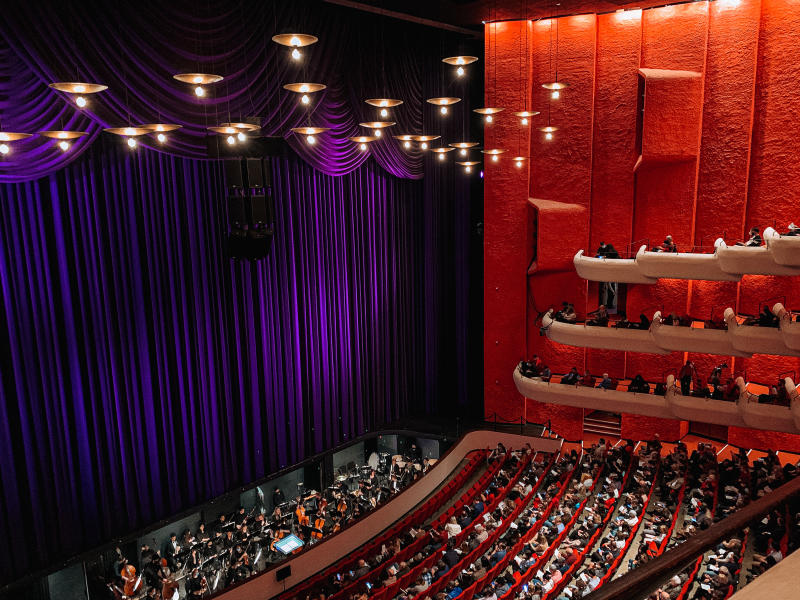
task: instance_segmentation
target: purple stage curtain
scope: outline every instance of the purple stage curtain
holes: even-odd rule
[[[273,160],[277,228],[271,256],[259,262],[233,262],[225,256],[225,193],[221,162],[181,158],[143,149],[132,153],[104,137],[67,168],[34,182],[0,185],[0,540],[0,584],[228,491],[404,415],[433,412],[457,392],[439,388],[443,372],[453,383],[464,370],[466,286],[463,263],[468,234],[460,233],[470,209],[465,194],[440,193],[436,186],[453,190],[454,167],[445,167],[426,183],[393,178],[370,159],[344,177],[325,175],[294,156]]]
[[[194,0],[166,2],[146,0],[138,2],[20,2],[0,13],[0,110],[3,129],[18,131],[71,128],[89,131],[89,137],[75,142],[67,154],[58,149],[55,141],[37,137],[12,143],[12,153],[0,159],[0,182],[19,182],[45,177],[72,162],[94,142],[102,128],[140,123],[167,122],[183,125],[162,148],[149,136],[139,140],[169,154],[195,158],[206,157],[206,126],[259,115],[264,134],[283,136],[304,160],[325,174],[342,175],[358,169],[371,155],[385,171],[402,178],[421,178],[424,160],[419,152],[407,152],[390,135],[402,133],[442,134],[447,121],[434,118],[423,124],[423,113],[436,111],[423,99],[443,95],[464,96],[465,87],[439,59],[459,50],[459,37],[411,25],[398,26],[392,21],[319,2],[243,0],[227,3],[199,3]],[[392,111],[389,119],[398,123],[365,154],[346,137],[372,133],[357,124],[378,119],[378,110],[364,103],[364,99],[375,96],[400,98],[406,102]],[[51,81],[76,79],[110,85],[107,91],[91,96],[88,108],[79,111],[69,96],[46,87]],[[271,42],[271,35],[296,29],[319,36],[320,42],[302,49],[304,58],[297,63],[289,58],[289,49]],[[223,82],[206,86],[208,97],[197,99],[191,86],[172,79],[174,72],[215,72],[226,76]],[[282,89],[282,84],[303,81],[326,83],[329,89],[312,95],[308,112],[299,102],[299,95]],[[332,128],[311,147],[289,129],[308,124]],[[469,112],[466,101],[457,108]]]

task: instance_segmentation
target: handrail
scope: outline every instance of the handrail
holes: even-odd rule
[[[788,499],[800,495],[800,476],[746,506],[725,519],[694,535],[681,545],[669,550],[659,557],[633,570],[586,596],[586,600],[614,600],[620,598],[644,598],[657,589],[662,582],[677,573],[696,560],[699,555],[714,547],[717,543],[741,530]]]

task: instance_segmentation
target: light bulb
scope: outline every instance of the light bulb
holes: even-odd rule
[[[387,117],[388,115],[388,111],[386,108],[382,108],[384,109],[381,109],[380,114],[381,117]]]
[[[553,90],[551,94],[551,98],[555,100],[560,98],[560,94],[559,90]]]
[[[441,106],[440,111],[442,115],[446,115],[448,111],[447,106]]]
[[[361,143],[360,145],[360,149],[362,152],[367,150],[367,146],[366,143]]]
[[[388,101],[386,100],[381,100],[379,104],[382,107],[384,107],[388,106]]]
[[[8,145],[6,144],[0,144],[0,154],[5,155],[9,153],[10,149]]]
[[[459,77],[463,76],[465,72],[464,68],[459,66],[457,70],[457,74]]]
[[[58,145],[61,150],[65,152],[69,150],[70,146],[69,142],[65,141],[61,141]]]
[[[373,133],[375,137],[381,137],[382,133],[380,129],[375,129]]]
[[[521,168],[522,166],[522,161],[516,161],[516,166],[517,168]]]
[[[59,133],[58,134],[58,138],[61,139],[66,139],[68,135],[66,132],[61,132]]]
[[[203,87],[199,86],[197,86],[194,91],[196,96],[201,97],[205,96],[205,91]]]
[[[226,142],[230,145],[234,145],[236,143],[236,139],[231,135],[230,135],[226,138]]]
[[[497,162],[499,159],[498,155],[497,154],[493,154],[495,155],[492,155],[492,160],[493,162]]]
[[[405,141],[404,143],[404,147],[407,149],[411,148],[411,142],[409,141]]]
[[[161,132],[165,131],[164,130],[164,126],[162,124],[158,124],[157,126],[156,124],[156,131]]]
[[[136,147],[137,143],[135,139],[133,138],[128,138],[127,141],[127,145],[132,149]]]
[[[460,65],[463,65],[465,62],[464,58],[460,56],[456,58],[456,63]]]
[[[80,108],[84,108],[87,104],[87,103],[86,99],[82,96],[78,96],[75,101],[77,106]]]
[[[301,97],[301,103],[306,105],[309,104],[310,100],[309,96],[305,94]]]
[[[470,173],[471,173],[471,166],[466,166],[465,168],[465,172]]]
[[[74,88],[73,88],[76,93],[84,93],[86,89],[84,85],[79,84],[79,85],[74,86]]]
[[[160,132],[157,136],[157,139],[159,143],[163,143],[165,142],[167,138],[166,138],[165,134],[161,133]]]
[[[311,145],[315,144],[316,140],[314,136],[312,135],[308,135],[307,138],[307,143]]]
[[[440,161],[443,161],[445,158],[445,154],[443,153],[439,153],[438,157]]]
[[[298,60],[300,59],[302,55],[300,51],[296,48],[292,50],[291,55],[294,60]]]
[[[460,151],[461,156],[466,156],[467,154],[467,150],[466,148],[462,148]]]
[[[545,135],[545,139],[548,140],[552,140],[553,136],[552,133],[548,132]]]
[[[300,87],[300,92],[305,93],[309,91],[309,86],[306,84],[302,84]]]
[[[300,46],[301,42],[301,40],[296,36],[292,36],[290,39],[290,45],[293,46]]]
[[[428,147],[428,146],[427,142],[422,142],[420,146],[422,150],[426,150]]]
[[[492,123],[493,119],[492,115],[486,115],[485,120],[486,123]]]
[[[528,124],[528,119],[527,117],[523,117],[521,120],[521,124],[524,126],[527,126]]]
[[[244,142],[247,138],[245,134],[243,132],[239,132],[238,134],[237,132],[237,137],[238,141]]]
[[[193,78],[193,82],[197,84],[199,84],[203,82],[203,77],[199,75],[198,75]]]

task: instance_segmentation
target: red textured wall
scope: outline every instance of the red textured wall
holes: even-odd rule
[[[636,440],[649,440],[654,439],[655,433],[659,434],[661,441],[678,441],[688,433],[688,423],[684,421],[636,415],[622,414],[621,423],[621,437]]]
[[[800,36],[800,3],[792,0],[719,0],[608,14],[565,17],[553,22],[552,38],[558,37],[558,78],[571,84],[554,103],[540,83],[552,80],[551,22],[487,24],[487,102],[507,108],[488,132],[486,146],[501,146],[516,154],[520,133],[530,142],[530,161],[520,173],[509,160],[486,168],[486,241],[486,411],[518,416],[523,405],[510,380],[519,353],[538,354],[557,372],[575,366],[622,377],[640,373],[655,381],[691,357],[702,374],[723,361],[750,380],[772,382],[781,371],[800,372],[800,359],[757,355],[749,359],[678,353],[662,356],[563,347],[540,336],[538,314],[569,299],[581,315],[597,306],[597,284],[580,280],[564,258],[580,247],[592,254],[602,239],[622,250],[631,242],[647,239],[652,246],[671,233],[681,249],[712,245],[715,238],[723,235],[729,243],[741,239],[751,225],[785,227],[791,220],[800,223],[800,142],[795,116],[800,112],[800,63],[794,59]],[[764,301],[786,300],[788,307],[800,309],[800,278],[746,276],[741,283],[661,281],[655,286],[628,285],[626,307],[631,318],[658,310],[686,312],[696,319],[719,318],[728,305],[743,313],[755,313]],[[689,158],[643,162],[635,172],[639,68],[701,72],[701,91],[691,97],[692,116],[682,119]],[[525,216],[527,196],[585,207],[587,215],[564,219],[558,231],[544,236],[550,248],[540,252],[536,270],[528,276],[530,219]],[[677,421],[645,420],[626,415],[623,433],[637,437],[659,431],[666,438],[683,432],[687,424]],[[542,111],[525,133],[510,112],[521,108],[516,99],[527,92],[533,109]],[[671,133],[669,119],[681,102],[666,103],[661,122],[645,124],[645,134]],[[579,430],[577,409],[565,409],[557,420],[572,438]],[[519,32],[530,31],[528,64],[519,69]],[[560,128],[550,142],[534,127],[547,123],[549,110],[550,123]],[[765,445],[792,445],[793,437],[763,434]],[[529,420],[540,420],[550,408],[528,402]],[[731,427],[731,442],[746,445],[747,436]],[[499,65],[495,89],[493,67]]]

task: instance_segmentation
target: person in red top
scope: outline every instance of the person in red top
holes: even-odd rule
[[[586,370],[583,376],[580,380],[580,385],[588,387],[594,387],[595,383],[595,378],[590,374],[588,370]]]

